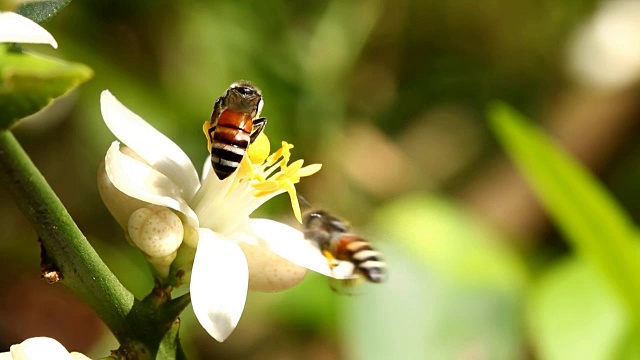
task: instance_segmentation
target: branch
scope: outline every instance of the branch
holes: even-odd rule
[[[4,129],[0,134],[0,178],[13,196],[20,209],[32,224],[45,247],[48,255],[53,259],[57,268],[64,276],[63,283],[72,289],[78,296],[92,307],[113,332],[121,344],[132,337],[126,321],[134,304],[134,297],[118,280],[103,262],[74,222],[58,198],[10,131]]]

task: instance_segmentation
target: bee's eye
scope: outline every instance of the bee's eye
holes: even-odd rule
[[[253,89],[249,87],[245,86],[241,86],[236,88],[239,93],[243,95],[250,95],[254,93]]]

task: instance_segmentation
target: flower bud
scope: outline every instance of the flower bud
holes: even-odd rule
[[[306,268],[298,266],[268,250],[261,247],[244,243],[240,243],[239,245],[246,256],[249,268],[249,289],[254,291],[271,292],[275,292],[285,290],[292,287],[297,284],[303,279],[306,272]]]
[[[199,238],[198,231],[194,228],[189,226],[185,226],[184,229],[184,243],[191,248],[195,249],[197,246]]]
[[[175,288],[190,283],[191,274],[195,256],[196,248],[199,238],[198,230],[188,226],[184,226],[184,238],[183,243],[178,250],[176,258],[171,265],[170,274],[171,279],[169,281]]]
[[[134,244],[150,257],[157,258],[163,258],[168,256],[175,252],[182,243],[184,235],[184,229],[182,223],[177,215],[172,211],[164,207],[153,205],[149,205],[133,212],[129,218],[128,227],[129,236]]]
[[[154,268],[158,276],[163,279],[166,279],[169,275],[172,263],[176,257],[178,252],[174,250],[174,252],[166,256],[162,257],[154,257],[146,256],[147,260]]]
[[[54,339],[46,337],[35,337],[24,340],[21,344],[11,345],[9,353],[0,353],[0,359],[26,360],[49,359],[58,359],[79,360],[90,359],[82,354],[74,352],[75,353],[69,353],[64,346]]]

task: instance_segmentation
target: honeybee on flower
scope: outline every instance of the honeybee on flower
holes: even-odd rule
[[[118,139],[111,144],[98,175],[99,190],[106,206],[123,228],[128,239],[143,251],[161,281],[174,281],[176,286],[189,283],[194,312],[201,325],[218,341],[224,341],[236,327],[243,311],[248,290],[278,291],[290,288],[301,280],[307,269],[332,277],[336,276],[315,243],[306,239],[301,231],[273,220],[250,218],[251,213],[278,194],[288,193],[294,214],[301,222],[301,214],[294,184],[320,170],[320,164],[304,165],[303,159],[290,162],[292,145],[283,141],[280,149],[270,155],[269,140],[264,133],[258,135],[242,158],[238,169],[222,180],[212,171],[211,160],[207,157],[200,179],[192,162],[177,145],[117,100],[110,92],[105,90],[101,96],[101,112],[107,126]]]

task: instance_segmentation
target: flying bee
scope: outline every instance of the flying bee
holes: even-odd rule
[[[305,238],[316,243],[328,261],[332,270],[336,270],[341,261],[351,263],[351,274],[346,274],[346,285],[349,286],[359,275],[374,283],[384,282],[386,278],[386,263],[382,260],[381,253],[373,249],[369,242],[361,237],[350,232],[350,227],[346,222],[322,210],[314,210],[305,214],[303,222]]]
[[[202,126],[208,141],[208,146],[211,156],[212,168],[219,179],[223,180],[235,172],[239,166],[249,144],[253,143],[258,136],[263,130],[267,122],[266,118],[259,118],[264,104],[260,90],[249,82],[239,81],[232,84],[216,102],[210,120]]]

